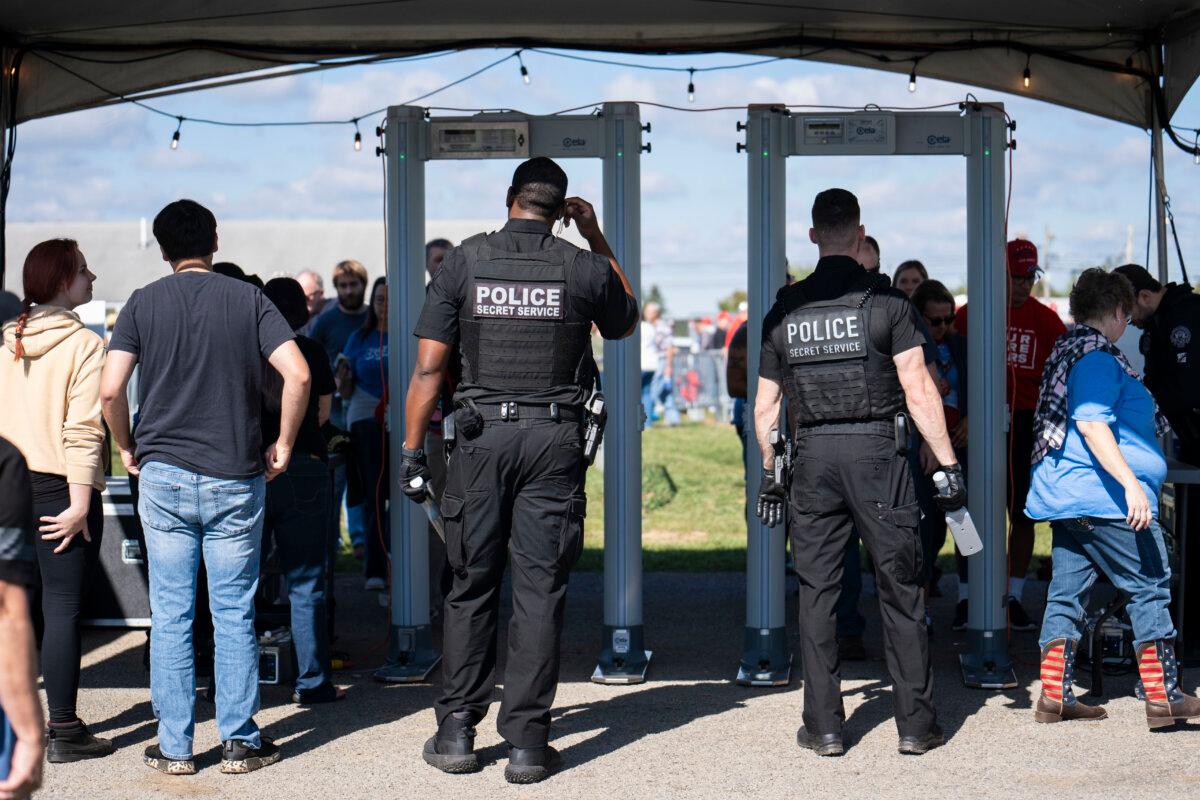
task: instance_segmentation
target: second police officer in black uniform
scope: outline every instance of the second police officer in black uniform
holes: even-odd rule
[[[1128,264],[1115,269],[1131,281],[1136,301],[1131,312],[1131,322],[1144,331],[1138,346],[1145,360],[1145,383],[1166,416],[1180,443],[1180,458],[1189,464],[1200,465],[1200,298],[1188,283],[1163,285],[1140,265]]]
[[[809,238],[818,246],[820,258],[812,276],[782,289],[764,321],[754,426],[764,459],[764,476],[757,503],[758,515],[770,526],[782,521],[789,503],[792,551],[800,583],[801,642],[804,684],[803,726],[797,732],[797,743],[822,755],[842,755],[845,714],[841,697],[835,613],[846,542],[854,524],[875,564],[887,663],[894,683],[893,693],[900,753],[921,754],[944,743],[932,703],[932,680],[921,588],[922,557],[914,482],[897,433],[897,415],[906,409],[951,482],[939,500],[949,510],[965,505],[964,482],[946,431],[940,396],[926,367],[925,340],[908,299],[858,262],[864,235],[857,198],[847,190],[831,189],[816,195]],[[787,402],[795,452],[790,489],[775,482],[770,431],[778,426],[783,397]]]
[[[568,571],[582,553],[584,512],[583,407],[592,392],[596,370],[591,351],[592,324],[607,339],[621,339],[637,329],[638,309],[634,293],[599,229],[592,206],[578,197],[567,198],[567,174],[549,158],[533,158],[518,166],[507,194],[508,222],[499,232],[472,237],[449,252],[433,280],[414,334],[419,337],[417,362],[407,398],[405,439],[400,480],[405,493],[420,503],[425,491],[412,488],[413,477],[428,478],[427,459],[443,456],[420,451],[445,369],[455,373],[456,443],[450,457],[441,508],[453,581],[444,605],[443,686],[435,707],[439,730],[424,746],[424,760],[447,773],[474,772],[480,765],[473,749],[474,727],[486,714],[495,688],[496,645],[501,579],[510,556],[512,565],[513,617],[508,630],[508,655],[497,729],[512,748],[504,776],[512,783],[531,783],[549,776],[558,756],[548,743],[552,704],[558,683],[559,653]],[[573,221],[592,249],[589,253],[551,234],[552,223]]]

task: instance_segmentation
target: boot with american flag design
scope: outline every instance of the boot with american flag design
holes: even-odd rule
[[[1200,717],[1200,699],[1186,694],[1179,688],[1178,674],[1178,662],[1172,645],[1164,640],[1144,642],[1138,648],[1138,664],[1145,695],[1145,704],[1148,727],[1152,729],[1173,725],[1176,721]]]
[[[1076,719],[1099,720],[1107,717],[1107,711],[1101,706],[1090,706],[1079,702],[1073,693],[1073,676],[1076,642],[1065,638],[1052,640],[1042,651],[1040,666],[1041,690],[1035,709],[1035,721],[1043,723],[1050,723]]]

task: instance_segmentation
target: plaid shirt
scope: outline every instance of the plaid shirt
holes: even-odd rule
[[[1032,464],[1038,464],[1048,452],[1063,446],[1069,424],[1067,386],[1070,371],[1079,360],[1092,351],[1099,350],[1113,356],[1125,371],[1137,381],[1141,379],[1121,351],[1096,329],[1084,324],[1077,324],[1059,337],[1044,367],[1035,414]],[[1155,418],[1158,436],[1163,436],[1169,429],[1169,425],[1155,402]]]

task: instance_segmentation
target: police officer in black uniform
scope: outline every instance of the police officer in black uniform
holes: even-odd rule
[[[504,776],[511,783],[534,783],[550,775],[558,755],[548,744],[551,707],[558,683],[559,653],[568,571],[582,553],[585,506],[582,437],[585,405],[593,390],[595,373],[590,334],[593,322],[605,339],[621,339],[636,330],[639,314],[635,295],[599,228],[591,204],[566,194],[567,174],[549,158],[533,158],[518,166],[507,194],[508,222],[499,232],[474,236],[449,252],[433,280],[414,334],[420,338],[417,361],[407,399],[401,487],[416,502],[424,501],[424,490],[412,485],[418,475],[428,481],[427,455],[420,450],[446,367],[456,378],[455,444],[449,458],[441,507],[453,580],[444,605],[443,686],[436,707],[438,731],[423,748],[426,762],[451,774],[478,770],[473,727],[485,716],[495,688],[496,644],[501,579],[508,559],[512,562],[513,615],[508,630],[508,652],[498,730],[512,748]],[[575,223],[592,250],[587,252],[551,234],[552,223]]]
[[[1180,458],[1189,464],[1200,465],[1200,295],[1195,294],[1190,285],[1171,282],[1164,286],[1141,265],[1127,264],[1114,270],[1129,279],[1134,289],[1135,303],[1131,313],[1131,322],[1144,331],[1140,341],[1140,350],[1145,359],[1145,382],[1169,421],[1180,443]]]
[[[847,540],[854,524],[875,564],[887,663],[891,675],[901,754],[921,754],[945,742],[932,704],[932,681],[921,587],[922,551],[918,528],[920,516],[897,416],[906,409],[951,481],[941,501],[945,508],[960,508],[966,502],[963,478],[946,431],[940,396],[926,367],[925,339],[910,301],[876,273],[868,273],[859,262],[864,235],[857,198],[845,189],[830,189],[816,195],[809,238],[819,247],[820,259],[812,276],[782,289],[764,321],[754,426],[764,457],[764,476],[757,503],[758,515],[769,525],[779,524],[790,504],[790,537],[800,585],[801,643],[804,678],[803,725],[797,733],[797,743],[822,755],[842,755],[845,714],[841,698],[835,612]],[[790,490],[775,479],[770,431],[778,427],[782,397],[786,397],[795,452]]]

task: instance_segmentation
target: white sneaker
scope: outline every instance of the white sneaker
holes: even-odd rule
[[[368,591],[382,591],[386,589],[387,585],[385,579],[380,577],[372,577],[365,580],[364,589]]]

